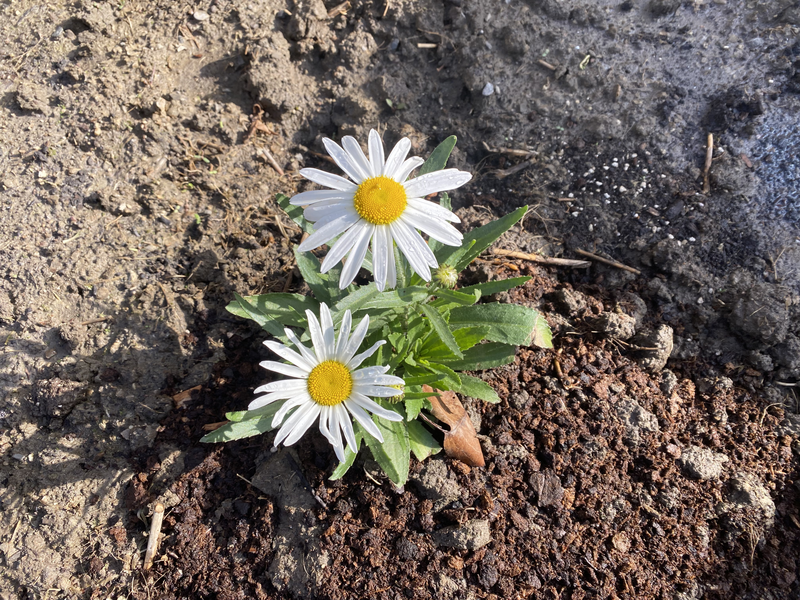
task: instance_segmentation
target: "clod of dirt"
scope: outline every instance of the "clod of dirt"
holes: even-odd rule
[[[789,311],[787,307],[788,291],[784,286],[762,283],[758,283],[742,290],[734,301],[733,308],[729,317],[729,322],[733,330],[748,341],[757,349],[769,347],[784,341],[789,327]]]
[[[419,474],[411,477],[411,479],[424,497],[434,500],[435,504],[440,508],[460,497],[460,489],[455,479],[450,473],[444,460],[438,459],[431,459],[425,462]]]
[[[636,360],[643,368],[651,372],[657,372],[664,368],[672,352],[674,344],[673,339],[673,329],[667,325],[660,325],[656,330],[649,332],[642,332],[633,337],[631,341],[640,348]]]
[[[530,483],[537,496],[537,503],[539,507],[552,506],[560,504],[564,496],[564,490],[561,485],[561,482],[557,475],[550,470],[545,472],[538,472],[533,474],[530,479]]]
[[[49,112],[49,95],[45,87],[28,82],[23,82],[18,88],[16,94],[17,103],[22,110],[27,111],[45,113]]]
[[[0,290],[0,324],[11,324],[14,320],[14,305],[9,295],[4,291]]]
[[[607,313],[602,314],[593,321],[593,326],[602,334],[610,338],[624,340],[630,339],[635,333],[636,319],[623,313]]]
[[[57,417],[62,418],[69,414],[75,406],[86,399],[87,384],[83,382],[70,381],[57,378],[37,381],[34,385],[33,396],[34,408],[32,412],[38,416]]]
[[[253,486],[276,499],[276,505],[280,507],[279,520],[273,543],[275,555],[268,571],[272,584],[280,591],[303,597],[314,597],[323,580],[324,572],[329,562],[327,552],[321,551],[319,545],[320,527],[313,509],[317,506],[314,497],[304,484],[306,480],[299,467],[301,463],[294,450],[285,448],[261,457],[257,471],[252,480]]]
[[[723,524],[725,532],[721,539],[736,553],[743,554],[749,559],[756,547],[764,542],[766,530],[773,526],[776,509],[770,494],[758,478],[751,474],[742,472],[730,481],[730,486],[726,501],[717,505],[716,512]]]
[[[459,527],[446,527],[434,533],[433,538],[438,545],[464,550],[478,550],[492,541],[490,530],[489,521],[484,519],[475,519],[466,522],[465,524]]]
[[[633,445],[637,445],[641,442],[642,432],[656,432],[660,430],[657,418],[654,414],[641,407],[637,402],[630,398],[622,398],[616,406],[617,415],[625,427],[627,440]]]
[[[582,293],[572,290],[566,289],[562,289],[553,293],[552,300],[554,306],[560,313],[566,317],[573,317],[586,309],[587,305],[586,299]]]
[[[723,470],[723,465],[730,460],[726,455],[696,446],[691,446],[683,451],[679,461],[688,476],[696,479],[707,480],[718,480],[722,474]]]
[[[758,509],[762,511],[765,519],[766,526],[772,526],[776,510],[775,505],[768,491],[757,477],[748,473],[739,473],[735,478],[731,479],[730,484],[731,488],[728,497],[728,501],[738,507],[746,508],[750,507]]]

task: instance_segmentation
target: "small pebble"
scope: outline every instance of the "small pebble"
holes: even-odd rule
[[[493,84],[489,82],[484,87],[482,91],[482,95],[487,97],[491,95],[495,92],[495,88]]]
[[[201,22],[209,19],[209,14],[204,11],[202,11],[198,10],[193,13],[193,17],[196,21]]]

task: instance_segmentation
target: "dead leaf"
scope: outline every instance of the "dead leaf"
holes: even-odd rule
[[[192,398],[192,392],[199,391],[202,387],[202,385],[198,385],[193,387],[175,394],[172,398],[176,408],[183,408],[186,403]]]
[[[437,391],[438,396],[431,396],[427,399],[432,403],[432,413],[440,421],[449,426],[449,431],[444,431],[444,449],[446,454],[470,466],[481,467],[485,465],[484,459],[477,434],[471,421],[456,394],[451,391]],[[423,384],[423,392],[434,393],[433,389],[429,386]]]

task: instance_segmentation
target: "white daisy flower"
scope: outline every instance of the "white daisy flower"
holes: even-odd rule
[[[274,441],[275,448],[282,443],[288,447],[298,441],[318,418],[320,431],[332,445],[340,462],[346,460],[341,433],[352,451],[357,451],[351,415],[363,429],[382,443],[383,437],[367,411],[391,421],[402,421],[402,416],[375,403],[368,396],[388,398],[398,395],[395,386],[404,385],[403,378],[387,375],[388,366],[375,366],[358,369],[359,365],[373,354],[386,341],[379,341],[366,351],[356,354],[368,330],[369,317],[365,316],[351,335],[352,318],[349,309],[344,314],[337,339],[330,310],[323,302],[320,306],[320,320],[310,311],[306,311],[312,344],[311,350],[303,345],[291,329],[285,329],[285,334],[298,351],[276,341],[263,342],[268,348],[291,364],[272,361],[260,362],[261,367],[294,378],[272,382],[257,388],[254,393],[267,393],[249,404],[250,411],[279,400],[287,400],[273,417],[272,428],[283,424]],[[287,414],[296,408],[294,412],[283,422]]]
[[[314,223],[316,231],[299,246],[299,251],[309,251],[341,236],[333,245],[322,263],[321,271],[325,273],[348,256],[338,284],[343,289],[351,284],[362,264],[371,243],[374,279],[379,290],[396,286],[396,268],[393,247],[395,242],[415,272],[427,281],[431,280],[431,269],[438,266],[437,259],[417,229],[445,245],[461,246],[463,235],[449,223],[461,222],[455,214],[437,204],[422,199],[429,194],[456,189],[469,181],[472,174],[454,169],[445,169],[407,180],[410,173],[425,162],[419,157],[406,158],[411,146],[409,139],[403,138],[385,159],[383,144],[377,132],[371,129],[368,143],[369,159],[364,153],[355,138],[345,135],[340,146],[326,137],[323,142],[329,154],[351,180],[310,167],[299,171],[309,180],[332,189],[303,192],[291,198],[291,204],[305,207],[304,217]]]

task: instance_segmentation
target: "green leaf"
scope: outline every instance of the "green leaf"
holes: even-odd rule
[[[466,306],[475,304],[479,298],[475,293],[444,289],[438,289],[435,293],[438,299],[446,302],[447,303],[453,303]],[[434,302],[434,305],[442,304],[442,302]]]
[[[417,460],[422,461],[431,456],[441,451],[441,447],[433,436],[423,424],[417,421],[408,422],[408,429],[410,448]]]
[[[450,366],[434,362],[425,362],[424,365],[429,369],[444,376],[442,380],[437,385],[442,389],[446,389],[448,390],[460,385],[460,375],[455,372]]]
[[[418,352],[419,357],[431,361],[452,360],[456,358],[443,343],[434,336],[430,336],[424,343]],[[462,352],[474,346],[485,339],[488,327],[468,327],[458,329],[453,331],[453,335],[459,347]]]
[[[365,441],[375,459],[392,482],[399,486],[405,484],[408,478],[410,459],[410,448],[408,430],[405,421],[396,422],[388,421],[373,414],[373,420],[382,434],[384,440],[383,444],[367,433],[364,437]],[[379,404],[385,408],[392,409],[391,404],[382,400],[378,400]]]
[[[491,341],[528,347],[535,342],[549,343],[549,336],[544,336],[542,327],[548,327],[541,314],[534,309],[520,305],[492,303],[463,307],[459,307],[452,309],[449,322],[451,327],[469,327],[480,326],[489,328],[485,338]]]
[[[313,254],[309,253],[300,252],[296,245],[293,250],[297,265],[304,280],[309,286],[317,299],[326,302],[330,302],[331,298],[328,290],[328,276],[320,274],[320,262]]]
[[[532,278],[529,276],[513,278],[503,280],[493,281],[483,283],[465,287],[458,290],[463,293],[468,294],[478,292],[479,298],[506,291],[525,284]]]
[[[338,465],[329,478],[331,480],[337,480],[342,478],[347,472],[353,464],[356,458],[364,436],[364,431],[356,421],[353,424],[357,450],[355,452],[351,450],[349,445],[345,443],[345,460]]]
[[[429,157],[422,166],[419,172],[420,176],[425,174],[444,169],[448,159],[457,141],[456,136],[450,136],[443,141],[437,146]]]
[[[464,352],[464,358],[460,360],[459,359],[447,360],[442,359],[442,362],[454,370],[463,371],[478,371],[512,363],[516,354],[516,347],[511,345],[493,342],[478,345]]]
[[[413,303],[425,300],[430,296],[430,292],[427,288],[420,286],[416,286],[386,291],[364,303],[360,309],[368,311],[380,309],[395,308],[404,308]]]
[[[313,226],[303,215],[304,211],[302,207],[298,206],[294,206],[290,204],[290,197],[280,193],[276,195],[276,201],[280,207],[302,230],[312,234],[314,230]]]
[[[481,379],[460,373],[461,385],[453,390],[463,395],[493,403],[500,403],[500,398],[494,389]]]
[[[284,327],[289,326],[307,328],[305,309],[317,313],[319,309],[318,301],[310,297],[297,294],[281,293],[272,293],[263,295],[243,297],[234,293],[236,299],[225,308],[234,315],[254,320],[264,329],[276,337],[285,340]]]
[[[334,305],[333,310],[334,323],[338,325],[341,321],[347,309],[354,313],[359,310],[368,302],[380,294],[373,282],[365,286],[360,287],[346,296]]]
[[[443,377],[438,374],[424,374],[426,375],[412,376],[403,376],[406,386],[406,387],[417,386],[427,384],[429,385],[437,382]]]
[[[438,311],[434,308],[427,305],[421,304],[419,307],[429,320],[435,333],[453,355],[459,358],[463,358],[463,355],[447,323]]]
[[[479,255],[515,224],[521,220],[527,211],[527,206],[523,206],[511,213],[497,220],[491,222],[468,233],[464,238],[461,247],[444,246],[435,255],[440,265],[445,263],[455,267],[458,272],[462,271]]]
[[[424,406],[425,402],[425,397],[419,398],[414,398],[406,396],[404,400],[406,411],[406,420],[409,422],[415,420]]]
[[[237,418],[213,431],[205,435],[200,441],[206,443],[214,443],[230,441],[254,436],[272,430],[272,422],[275,414],[285,401],[277,401],[254,411],[239,411],[226,414]]]

